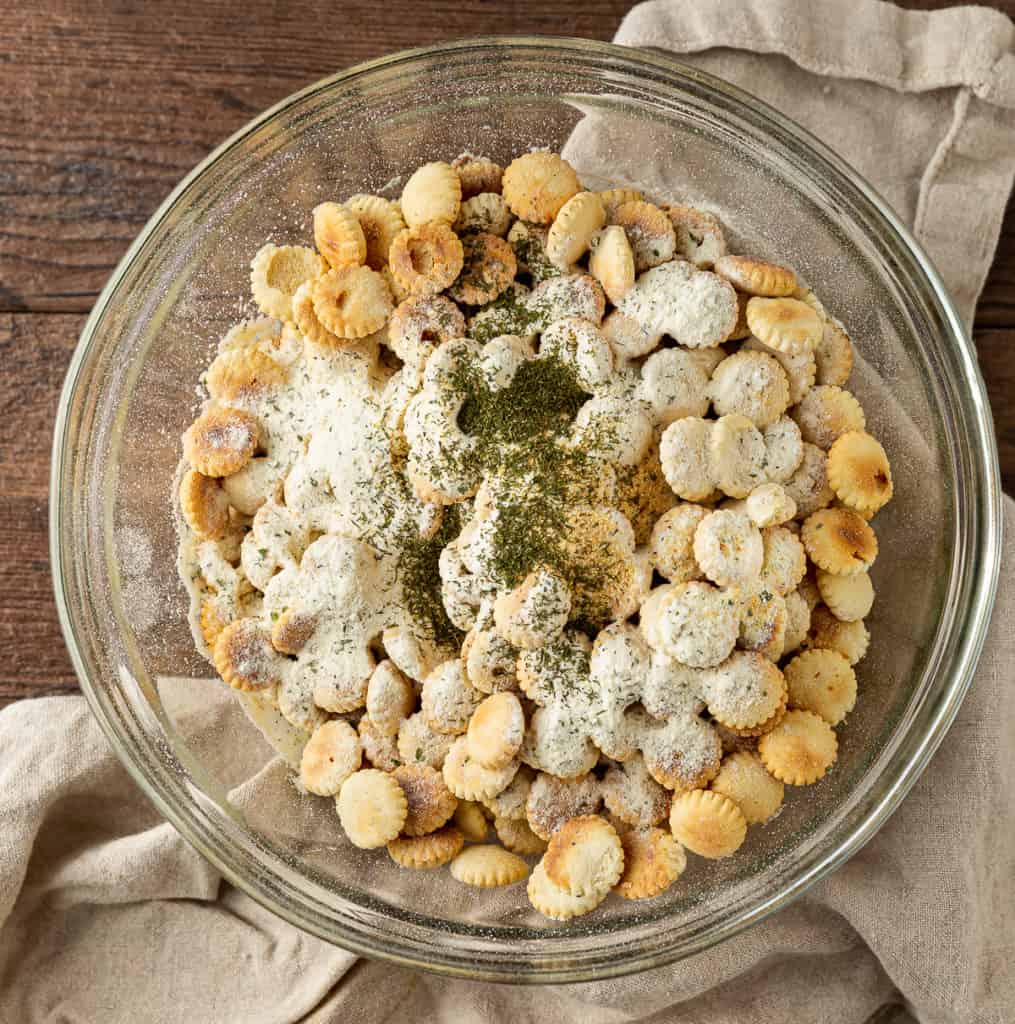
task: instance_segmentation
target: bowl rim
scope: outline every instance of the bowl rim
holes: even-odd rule
[[[972,341],[933,263],[884,199],[855,169],[802,126],[743,89],[658,51],[572,37],[525,35],[471,37],[399,51],[357,64],[317,80],[261,112],[218,145],[177,184],[150,217],[111,274],[89,314],[68,367],[55,422],[50,480],[49,537],[54,589],[61,628],[82,692],[120,762],[159,811],[230,883],[291,924],[354,953],[438,973],[481,980],[531,984],[595,980],[622,976],[682,959],[729,938],[784,907],[855,854],[882,827],[922,773],[950,727],[969,688],[987,634],[1000,570],[1002,516],[1000,476],[996,441],[990,407]],[[925,733],[893,782],[850,835],[744,913],[714,929],[710,940],[679,950],[656,950],[575,967],[557,962],[548,969],[519,974],[494,966],[428,960],[347,935],[338,937],[276,902],[252,880],[243,876],[199,836],[155,787],[133,756],[91,680],[77,639],[66,590],[71,567],[61,534],[66,511],[62,494],[71,406],[82,371],[112,297],[148,239],[191,185],[235,146],[287,110],[315,94],[373,72],[416,61],[484,49],[556,52],[573,60],[591,54],[694,81],[750,110],[818,159],[861,194],[900,241],[926,279],[963,369],[969,403],[967,422],[977,446],[973,462],[981,499],[973,506],[976,513],[973,553],[979,572],[972,582],[967,620],[974,626],[956,641],[952,675]]]

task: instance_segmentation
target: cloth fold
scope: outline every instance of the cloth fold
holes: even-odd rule
[[[653,1021],[861,1024],[869,1019],[992,1024],[1013,1020],[1015,924],[1008,912],[1015,855],[1015,504],[1005,499],[1006,540],[996,612],[975,682],[948,737],[924,775],[885,828],[847,864],[781,913],[700,956],[632,978],[582,985],[532,989],[454,981],[359,959],[286,925],[228,884],[159,816],[120,766],[81,698],[50,698],[15,704],[0,716],[0,1021],[84,1023],[145,1020],[217,1024],[331,1024],[413,1019],[442,1022]],[[801,2],[790,0],[656,0],[631,10],[616,41],[663,49],[756,93],[827,141],[879,188],[932,254],[968,323],[990,264],[1015,166],[1015,27],[1002,15],[979,7],[913,14],[872,0]],[[250,807],[285,783],[255,733],[243,752],[221,750],[214,740],[238,725],[239,707],[223,687],[210,698],[199,680],[173,687],[174,721],[239,807]]]

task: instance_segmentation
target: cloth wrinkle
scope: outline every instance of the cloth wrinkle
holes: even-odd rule
[[[921,181],[916,216],[913,227],[914,233],[919,240],[923,235],[924,220],[928,210],[929,194],[934,187],[939,173],[948,160],[958,137],[965,123],[970,103],[970,92],[963,88],[957,92],[954,105],[954,117],[931,160]]]

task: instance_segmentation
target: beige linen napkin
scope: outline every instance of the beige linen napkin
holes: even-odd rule
[[[849,863],[776,917],[691,960],[631,978],[578,986],[530,989],[451,981],[357,958],[291,928],[230,886],[159,817],[122,769],[79,697],[23,702],[0,712],[0,1022],[270,1024],[419,1020],[444,1022],[655,1021],[861,1024],[883,1007],[906,1002],[912,1017],[925,1022],[998,1022],[1015,1020],[1015,920],[1010,892],[1015,869],[1015,502],[1005,499],[1006,545],[996,612],[974,686],[939,754],[888,825]],[[636,7],[622,25],[617,41],[672,50],[762,96],[827,140],[881,189],[935,257],[968,322],[990,261],[1015,166],[1015,31],[1006,18],[981,8],[909,15],[877,3],[670,0]],[[226,690],[193,680],[164,688],[167,712],[243,809],[285,786],[284,771],[254,734],[243,750],[223,750],[215,739],[239,729],[239,707]]]

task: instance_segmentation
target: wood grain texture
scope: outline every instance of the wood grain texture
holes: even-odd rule
[[[27,696],[72,692],[78,685],[59,629],[49,566],[47,525],[49,460],[53,426],[62,379],[85,317],[81,315],[0,314],[0,445],[0,615],[0,648],[4,653],[0,687],[0,702]]]
[[[265,0],[226,4],[179,0],[173,4],[137,4],[121,0],[42,0],[0,10],[0,480],[0,643],[7,655],[0,671],[0,704],[29,695],[72,692],[77,685],[59,632],[48,565],[47,496],[51,428],[63,375],[87,311],[127,246],[165,195],[207,152],[261,110],[302,86],[342,67],[395,50],[469,35],[530,33],[610,39],[631,4],[617,0],[587,0],[569,6],[543,0],[427,2],[409,1],[282,4]],[[1010,204],[996,260],[978,312],[975,336],[997,420],[1006,490],[1015,491],[1015,299],[1015,206]],[[910,0],[901,6],[926,9],[948,6],[947,0]],[[993,5],[1015,17],[1015,0],[1000,0]]]

